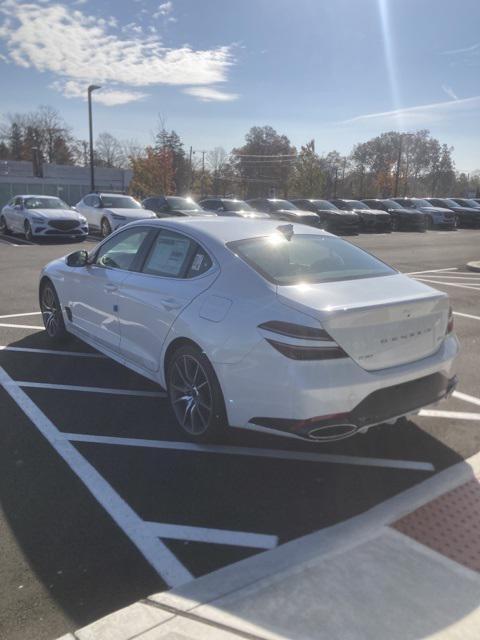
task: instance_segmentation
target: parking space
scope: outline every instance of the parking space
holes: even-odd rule
[[[439,407],[429,408],[407,424],[377,427],[350,440],[322,445],[231,429],[222,442],[211,445],[192,445],[176,430],[163,390],[74,339],[60,348],[51,345],[42,330],[36,291],[38,270],[50,259],[76,249],[79,245],[1,246],[2,292],[0,303],[0,506],[0,537],[2,582],[0,595],[7,604],[0,620],[11,639],[29,637],[29,626],[42,630],[40,638],[52,638],[155,591],[182,584],[200,575],[354,516],[480,450],[480,375],[477,369],[480,321],[480,275],[465,271],[465,262],[478,257],[480,232],[463,230],[453,233],[397,234],[356,237],[353,241],[421,281],[450,293],[454,305],[456,328],[463,347],[458,366],[460,384],[453,397]]]

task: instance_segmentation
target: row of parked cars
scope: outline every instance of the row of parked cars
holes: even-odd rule
[[[98,233],[103,237],[132,220],[173,216],[232,216],[252,218],[271,218],[318,227],[339,235],[356,234],[363,232],[388,232],[400,230],[412,230],[423,231],[434,228],[453,229],[460,227],[480,227],[480,199],[450,198],[401,198],[356,200],[350,199],[334,199],[330,200],[298,198],[290,200],[271,198],[257,198],[246,201],[233,198],[208,197],[197,203],[191,198],[158,195],[147,198],[141,203],[126,194],[94,192],[86,195],[73,208],[55,196],[17,195],[0,212],[0,234],[20,233],[30,240],[36,237],[61,237],[82,240],[91,232]]]

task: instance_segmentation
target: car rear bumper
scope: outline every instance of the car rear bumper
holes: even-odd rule
[[[349,425],[350,435],[363,428],[413,412],[442,398],[450,392],[455,383],[454,361],[458,352],[458,341],[454,335],[449,335],[433,355],[411,363],[374,371],[365,370],[348,357],[336,360],[294,361],[279,353],[262,339],[242,362],[234,364],[214,364],[224,395],[229,424],[249,429],[253,425],[303,438],[323,439],[310,433],[315,429],[338,425]]]

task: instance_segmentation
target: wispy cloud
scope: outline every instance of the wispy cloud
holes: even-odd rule
[[[157,11],[152,14],[152,17],[156,19],[160,17],[165,17],[172,13],[173,9],[173,3],[169,0],[168,1],[163,3],[159,5]]]
[[[239,97],[238,94],[232,93],[228,93],[211,87],[205,86],[201,86],[197,87],[188,87],[182,91],[187,94],[195,97],[200,100],[205,102],[218,101],[222,102],[235,100]]]
[[[428,126],[435,122],[447,119],[458,115],[458,113],[465,113],[471,111],[476,111],[480,109],[480,96],[473,97],[411,107],[389,111],[360,115],[343,121],[339,124],[383,123],[386,127],[392,124],[397,124],[400,120],[405,127],[418,126]]]
[[[56,88],[68,97],[86,97],[82,89],[92,82],[106,87],[95,97],[105,104],[123,104],[144,98],[145,94],[134,89],[156,85],[201,85],[202,90],[209,89],[209,85],[225,81],[230,67],[234,62],[231,47],[225,46],[203,50],[196,50],[187,45],[177,48],[165,47],[155,34],[146,34],[133,23],[127,33],[123,33],[114,18],[97,18],[72,7],[59,4],[40,5],[16,0],[3,0],[0,11],[4,23],[0,25],[0,39],[4,41],[8,60],[19,66],[53,74]],[[168,16],[170,3],[165,1],[162,5]]]
[[[456,95],[454,91],[450,86],[443,84],[442,84],[441,88],[448,96],[454,100],[458,101],[459,99],[457,95]]]
[[[454,55],[468,53],[478,52],[479,55],[480,53],[480,42],[467,47],[461,48],[459,49],[449,50],[441,52],[442,55]]]

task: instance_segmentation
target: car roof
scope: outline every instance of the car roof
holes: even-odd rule
[[[44,194],[17,194],[11,197],[11,199],[17,198],[18,197],[27,198],[31,197],[32,198],[54,198],[61,199],[61,197],[60,196]]]
[[[195,216],[196,217],[152,219],[139,220],[126,225],[121,229],[134,226],[143,226],[162,227],[185,233],[190,233],[198,239],[215,244],[223,245],[228,242],[268,235],[274,232],[277,228],[291,224],[277,220],[265,218],[256,218]],[[297,223],[293,223],[294,233],[303,234],[317,234],[329,236],[332,235],[320,229]]]

